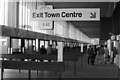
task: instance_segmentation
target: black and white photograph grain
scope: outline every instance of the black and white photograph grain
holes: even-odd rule
[[[0,0],[0,80],[120,80],[120,0]]]

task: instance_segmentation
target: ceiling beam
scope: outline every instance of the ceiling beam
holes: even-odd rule
[[[119,2],[120,0],[41,0],[44,2]]]

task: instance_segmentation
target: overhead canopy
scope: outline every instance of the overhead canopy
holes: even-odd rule
[[[42,0],[40,1],[51,2],[119,2],[120,0]],[[35,0],[37,1],[39,0]]]

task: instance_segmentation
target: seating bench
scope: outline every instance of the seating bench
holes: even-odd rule
[[[2,65],[0,66],[2,70],[1,71],[1,80],[3,80],[3,75],[4,69],[18,69],[25,70],[29,70],[29,80],[31,78],[31,74],[30,70],[34,70],[47,71],[59,72],[59,78],[61,78],[61,72],[65,71],[65,63],[63,62],[42,62],[28,61],[21,61],[7,60],[1,60],[0,63],[2,63]]]
[[[57,55],[53,55],[41,54],[2,54],[1,59],[2,57],[4,61],[5,57],[7,59],[19,59],[21,60],[24,59],[22,60],[27,59],[40,60],[53,60],[57,61]],[[71,55],[66,54],[64,55],[63,56],[63,61],[73,61],[74,63],[74,75],[76,75],[76,70],[77,72],[76,68],[77,70],[76,66],[76,62],[78,61],[80,55],[76,54],[77,55],[69,54]]]

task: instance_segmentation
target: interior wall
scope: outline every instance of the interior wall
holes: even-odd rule
[[[109,39],[111,35],[108,33],[116,34],[114,35],[119,35],[120,33],[120,2],[118,2],[112,16],[109,18],[101,18],[101,31],[99,32],[101,32],[100,36],[101,40],[105,40]]]
[[[116,35],[120,34],[120,2],[118,2],[112,16],[112,31],[111,32]]]
[[[111,26],[112,28],[111,24],[112,26],[111,22],[111,18],[101,18],[100,22],[101,22],[100,26],[101,24],[100,31],[100,40],[106,40],[110,38],[109,32],[110,34],[111,32]]]

